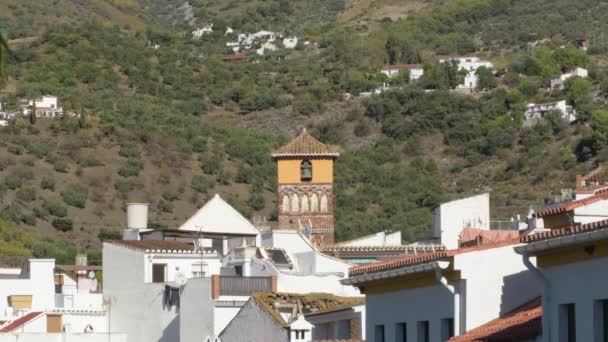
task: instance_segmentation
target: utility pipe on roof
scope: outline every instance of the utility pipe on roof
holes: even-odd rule
[[[551,303],[551,286],[550,282],[544,274],[531,262],[529,253],[524,251],[522,255],[524,265],[540,280],[543,286],[542,299],[543,312],[542,317],[542,341],[547,342],[552,342],[551,333],[552,329],[551,324],[551,316],[550,312],[546,309],[550,307]]]
[[[448,289],[453,296],[453,305],[454,309],[453,316],[454,333],[456,337],[457,336],[464,332],[461,328],[461,317],[462,311],[466,306],[461,305],[461,300],[460,291],[458,291],[454,285],[450,285],[447,279],[443,273],[443,271],[449,267],[450,263],[449,261],[439,261],[437,263],[439,267],[435,268],[435,275],[436,279]]]

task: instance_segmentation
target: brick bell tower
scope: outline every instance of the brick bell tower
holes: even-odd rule
[[[334,212],[333,189],[333,163],[339,156],[338,152],[314,138],[303,129],[301,133],[290,142],[271,153],[273,158],[277,162],[278,188],[278,229],[286,229],[301,230],[310,236],[310,240],[317,246],[330,245],[334,243]]]

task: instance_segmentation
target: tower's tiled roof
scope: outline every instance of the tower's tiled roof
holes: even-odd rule
[[[290,157],[330,157],[335,158],[339,157],[339,153],[335,150],[317,140],[304,130],[296,137],[296,138],[271,153],[273,158]]]

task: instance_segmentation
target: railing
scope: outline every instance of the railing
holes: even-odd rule
[[[212,291],[213,298],[217,298],[220,296],[249,296],[255,292],[269,292],[276,291],[276,278],[272,277],[252,277],[230,276],[220,276],[214,275],[212,278]]]

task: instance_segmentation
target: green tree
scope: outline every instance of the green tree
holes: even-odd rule
[[[36,100],[34,99],[32,99],[32,104],[29,119],[31,125],[35,125],[36,123],[36,110],[37,112],[36,104]]]
[[[0,33],[0,78],[4,78],[3,68],[6,58],[6,52],[10,53],[10,49],[9,48],[8,43],[4,36]]]
[[[478,78],[477,90],[481,91],[488,90],[496,88],[497,83],[495,78],[492,72],[489,68],[482,66],[477,69],[476,74]]]

